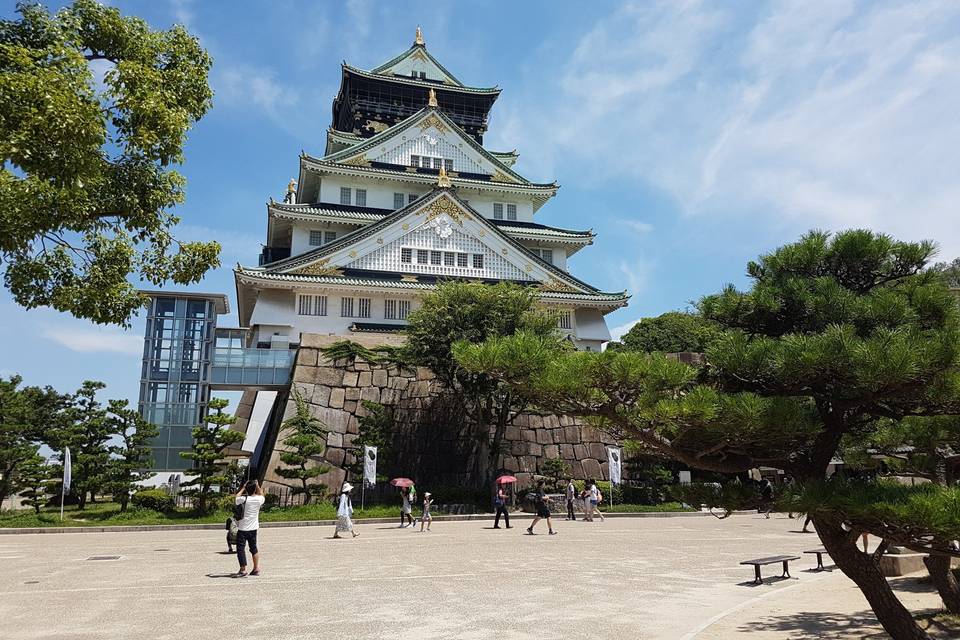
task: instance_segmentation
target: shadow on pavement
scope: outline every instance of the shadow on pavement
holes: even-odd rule
[[[888,640],[890,636],[881,630],[874,614],[870,609],[851,614],[841,614],[822,612],[794,612],[781,616],[771,616],[761,620],[741,625],[738,629],[744,633],[763,632],[781,632],[791,640],[811,640],[825,638],[837,640]],[[956,638],[960,627],[942,616],[942,611],[936,608],[912,611],[921,628],[932,634],[932,638]]]
[[[236,578],[236,573],[225,573],[223,574],[206,574],[206,577],[215,579],[220,578]]]
[[[753,580],[737,583],[737,586],[752,587],[772,586],[773,585],[784,581],[799,580],[795,577],[791,577],[776,576],[772,577],[764,577],[762,583],[757,583]]]

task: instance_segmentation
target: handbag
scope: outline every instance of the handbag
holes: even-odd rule
[[[247,499],[245,495],[243,503],[235,505],[233,508],[233,516],[235,520],[242,520],[244,516],[245,506]]]

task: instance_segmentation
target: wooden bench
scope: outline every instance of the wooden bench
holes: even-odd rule
[[[779,556],[773,556],[740,562],[741,565],[752,565],[755,569],[755,577],[754,584],[762,584],[762,580],[760,567],[766,565],[782,563],[783,571],[782,577],[786,578],[790,578],[788,567],[789,560],[800,560],[799,556],[777,555]]]
[[[815,554],[817,558],[817,567],[813,570],[820,571],[826,570],[825,569],[822,558],[824,554],[828,553],[825,548],[819,548],[817,549],[809,550],[802,552],[805,554]]]

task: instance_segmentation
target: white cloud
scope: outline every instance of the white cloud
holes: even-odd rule
[[[907,239],[931,238],[942,243],[944,258],[960,254],[960,238],[955,224],[959,191],[955,177],[960,155],[960,4],[936,0],[905,3],[840,1],[824,3],[789,1],[746,7],[735,13],[732,6],[691,1],[629,4],[591,25],[567,60],[558,81],[553,73],[532,79],[524,97],[514,100],[498,122],[497,141],[522,148],[528,166],[541,173],[580,173],[587,182],[641,180],[672,196],[685,217],[741,218],[747,225],[760,223],[792,233],[814,227],[837,229],[863,225]]]
[[[639,235],[646,235],[650,233],[654,230],[654,226],[652,224],[640,221],[627,219],[619,219],[615,222],[630,229]]]
[[[124,331],[115,327],[101,326],[82,327],[63,325],[47,325],[42,332],[43,336],[73,351],[84,353],[108,352],[139,356],[143,351],[143,337],[132,332]]]
[[[263,242],[263,236],[226,229],[215,229],[199,225],[180,224],[174,231],[175,237],[180,241],[200,241],[204,242],[217,241],[221,246],[220,260],[222,267],[229,268],[238,263],[248,264],[255,263]]]
[[[214,76],[215,98],[222,104],[236,108],[255,108],[265,111],[268,115],[277,116],[279,110],[297,104],[299,100],[299,93],[295,88],[285,85],[276,79],[276,74],[273,70],[242,64],[229,67]]]
[[[616,280],[627,283],[627,290],[630,295],[635,295],[642,291],[646,288],[652,269],[652,265],[648,260],[639,259],[632,262],[622,260],[616,265],[616,271],[619,277]]]
[[[610,331],[613,340],[620,340],[634,325],[638,323],[642,319],[636,319],[628,322],[624,324],[611,328]]]

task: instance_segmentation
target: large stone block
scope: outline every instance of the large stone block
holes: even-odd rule
[[[377,369],[372,372],[372,384],[377,387],[386,387],[388,383],[388,377],[386,369]]]
[[[548,459],[560,457],[559,446],[554,444],[552,445],[547,445],[543,447],[543,456]]]
[[[505,430],[504,438],[508,441],[521,441],[521,430],[516,426],[507,426]]]
[[[526,443],[526,453],[529,455],[539,457],[543,455],[543,446],[535,443]]]
[[[582,444],[574,445],[575,458],[581,460],[589,456],[589,451],[587,446]]]
[[[357,436],[353,434],[348,434],[343,437],[343,447],[348,450],[354,446],[354,441]]]
[[[581,461],[583,468],[584,474],[589,478],[600,480],[604,478],[600,464],[596,459],[588,458]]]
[[[343,434],[339,433],[331,432],[327,434],[327,447],[343,447]]]
[[[348,371],[344,373],[342,386],[347,387],[352,387],[357,386],[359,373],[355,371]]]
[[[306,348],[300,348],[297,352],[296,366],[314,367],[317,366],[318,351],[316,349]]]
[[[589,457],[594,458],[600,460],[606,459],[607,455],[606,448],[602,443],[594,442],[589,445]]]
[[[521,439],[526,442],[536,442],[537,440],[536,431],[529,429],[523,429],[521,432]]]
[[[343,465],[345,454],[343,449],[337,448],[328,448],[325,454],[326,460],[331,464],[337,467],[341,467]]]
[[[409,379],[404,377],[394,377],[390,379],[389,384],[390,387],[397,390],[402,390],[406,389],[409,383]]]
[[[331,391],[330,387],[322,385],[315,385],[313,394],[310,401],[313,404],[325,407],[329,405]]]
[[[569,444],[579,444],[581,441],[580,428],[575,426],[564,427],[564,441]]]
[[[362,372],[368,372],[371,368],[370,364],[364,361],[358,359],[356,362],[355,367],[356,370]]]
[[[553,444],[553,439],[550,431],[544,428],[540,428],[535,431],[537,442],[542,445],[547,444]]]
[[[355,401],[360,399],[361,395],[361,389],[357,387],[349,387],[345,389],[345,399],[348,401]]]
[[[361,371],[357,382],[357,386],[361,388],[370,387],[372,380],[372,375],[370,371]]]
[[[510,451],[513,455],[518,456],[526,454],[526,448],[527,442],[515,441],[510,444]]]
[[[312,396],[315,386],[313,384],[301,382],[299,383],[295,382],[292,386],[291,391],[291,396],[294,397],[298,394],[308,402]]]
[[[361,394],[360,399],[372,402],[380,403],[380,389],[377,387],[366,387],[361,389]]]
[[[519,459],[519,468],[520,472],[529,473],[533,474],[537,472],[537,459],[533,456],[521,456]]]
[[[408,388],[408,396],[415,398],[422,398],[430,396],[430,385],[429,381],[418,381],[411,384]]]
[[[344,404],[343,410],[348,413],[355,413],[358,406],[358,402],[350,400],[346,400]]]
[[[315,380],[315,374],[316,368],[305,366],[294,366],[292,381],[295,383],[298,382],[313,383]]]
[[[347,422],[347,433],[354,434],[359,434],[359,422],[355,416],[349,415]]]
[[[317,367],[315,371],[314,383],[333,387],[340,386],[343,382],[344,374],[344,370],[340,368],[328,367]]]
[[[567,444],[560,444],[559,447],[560,452],[560,456],[566,460],[571,460],[575,457],[573,445]]]
[[[344,406],[345,396],[345,390],[342,388],[333,388],[330,395],[329,406],[335,408],[341,408]]]
[[[514,472],[519,471],[519,464],[517,458],[512,456],[503,456],[503,468],[510,472]]]
[[[331,409],[321,408],[313,414],[325,424],[330,431],[342,434],[347,432],[348,421],[350,414],[338,409]]]

